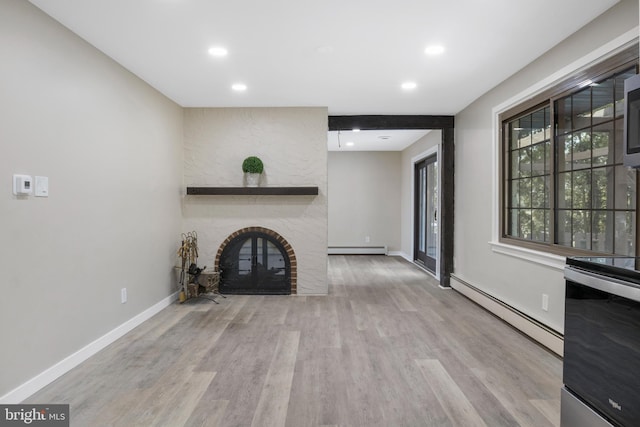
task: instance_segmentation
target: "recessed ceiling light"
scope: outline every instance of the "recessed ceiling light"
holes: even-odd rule
[[[444,53],[445,49],[444,46],[440,45],[430,45],[432,46],[428,46],[425,50],[425,54],[430,55],[438,55]]]
[[[223,47],[219,46],[213,46],[215,47],[211,47],[208,51],[209,54],[216,57],[223,57],[227,55],[228,53],[227,49]]]
[[[378,136],[378,138],[382,140],[386,140],[391,139],[391,136],[385,135],[381,135],[383,136]]]
[[[408,81],[410,82],[406,82],[402,83],[401,88],[404,90],[412,90],[416,88],[417,86],[418,85],[414,82]]]
[[[355,145],[355,143],[351,141],[348,142],[347,141],[345,145],[349,147],[351,147]]]
[[[360,129],[358,128],[354,128],[353,127],[352,132],[360,132]]]
[[[232,85],[232,89],[239,92],[246,91],[247,89],[247,85],[242,83],[236,83]]]

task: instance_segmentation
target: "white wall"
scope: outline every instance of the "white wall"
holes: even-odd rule
[[[175,292],[172,268],[181,229],[180,192],[182,181],[182,109],[25,1],[0,0],[0,267],[1,275],[0,320],[0,396],[5,395],[55,364]],[[48,176],[50,181],[50,196],[46,198],[19,198],[13,195],[11,186],[13,173]],[[120,289],[128,288],[128,303],[120,304]]]
[[[263,186],[319,186],[319,196],[186,196],[183,201],[184,226],[186,231],[195,230],[198,234],[200,253],[199,264],[213,267],[217,249],[230,234],[245,227],[262,226],[279,233],[293,248],[296,255],[298,273],[297,294],[324,294],[328,293],[327,272],[327,138],[328,117],[327,108],[209,108],[205,109],[185,109],[185,185],[190,186],[243,186],[242,160],[248,156],[255,155],[261,158],[265,167]]]
[[[400,194],[398,190],[401,186],[401,152],[359,151],[347,152],[329,151],[328,156],[328,166],[329,188],[328,198],[329,210],[329,247],[387,246],[388,252],[400,252]],[[364,239],[370,237],[369,243]]]
[[[505,254],[510,249],[489,243],[497,240],[497,208],[498,201],[496,182],[498,146],[495,118],[497,107],[519,102],[534,90],[539,90],[579,67],[604,55],[634,37],[638,37],[638,0],[624,0],[530,65],[482,97],[456,116],[455,233],[454,276],[501,300],[559,332],[563,331],[564,300],[563,259],[520,253],[521,258]],[[542,293],[549,295],[549,312],[541,310]]]

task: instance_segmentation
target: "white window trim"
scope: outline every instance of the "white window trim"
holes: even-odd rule
[[[500,229],[500,197],[499,191],[500,185],[500,169],[499,157],[502,143],[499,139],[500,123],[499,116],[504,112],[547,90],[578,71],[611,57],[638,41],[639,26],[634,28],[570,64],[544,79],[526,89],[492,109],[492,169],[493,173],[492,192],[492,240],[488,242],[493,252],[518,258],[556,269],[563,270],[566,261],[565,257],[544,251],[540,251],[503,243],[499,241]]]

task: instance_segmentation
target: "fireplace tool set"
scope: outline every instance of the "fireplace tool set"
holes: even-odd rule
[[[219,303],[213,298],[204,296],[203,293],[208,292],[215,292],[219,279],[218,273],[205,273],[206,279],[206,285],[200,284],[200,277],[207,266],[201,268],[197,267],[198,250],[197,233],[193,231],[186,233],[182,233],[182,242],[177,254],[181,259],[181,266],[179,284],[180,287],[179,300],[182,303],[188,299],[197,297],[210,299],[216,303]]]

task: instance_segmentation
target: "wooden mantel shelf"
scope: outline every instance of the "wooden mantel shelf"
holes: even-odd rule
[[[187,187],[187,195],[290,195],[295,196],[314,195],[318,195],[318,186],[306,186],[304,187]]]

